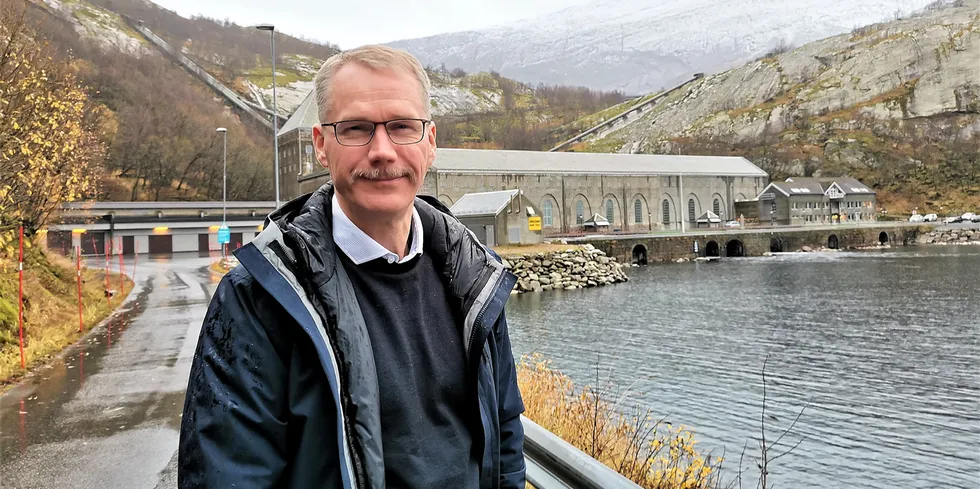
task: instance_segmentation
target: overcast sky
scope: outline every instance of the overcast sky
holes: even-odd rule
[[[369,43],[381,43],[456,31],[477,29],[524,18],[528,18],[574,5],[585,3],[589,0],[494,0],[493,6],[489,0],[379,0],[355,1],[257,0],[152,0],[156,3],[185,17],[200,15],[221,20],[228,19],[240,25],[274,23],[281,32],[339,45],[343,50]]]

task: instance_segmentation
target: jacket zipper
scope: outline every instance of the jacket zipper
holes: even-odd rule
[[[474,342],[477,331],[477,325],[482,324],[483,318],[490,301],[486,301],[474,320],[474,323],[468,343],[470,347],[471,356],[473,354]],[[479,355],[479,359],[476,363],[476,369],[477,381],[479,381],[479,365],[485,359],[492,376],[496,376],[494,374],[492,362],[489,361],[488,354],[482,346]],[[504,276],[502,272],[494,283],[492,287],[495,292]],[[480,403],[481,407],[489,413],[489,408],[485,405],[484,401],[477,395],[477,402]],[[499,476],[491,481],[493,488],[499,488]],[[491,448],[495,445],[499,448],[499,440],[495,443],[491,442]],[[492,461],[493,459],[493,454],[490,454]]]
[[[473,327],[471,331],[470,337],[467,341],[469,347],[468,351],[472,354],[474,346],[474,342],[477,332],[477,325],[482,323],[483,317],[489,304],[488,300],[482,307],[474,320]],[[502,272],[501,274],[495,281],[492,287],[495,291],[499,286],[500,280],[504,277]]]
[[[356,449],[350,427],[350,421],[347,415],[352,404],[344,376],[339,370],[341,366],[339,361],[337,367],[338,387],[340,391],[343,411],[340,415],[343,422],[345,439],[351,459],[351,463],[353,470],[354,488],[359,489],[366,488],[363,473],[363,464]],[[307,294],[310,298],[311,302],[315,300],[315,294],[310,294],[312,287],[308,280],[305,276],[303,282],[306,284]],[[328,341],[329,345],[335,357],[339,360],[341,357],[339,352],[333,341]],[[306,243],[301,239],[294,238],[302,250],[306,252]],[[324,324],[334,329],[337,326],[328,320]],[[291,263],[293,270],[297,268],[294,263]],[[300,277],[294,271],[295,276]]]

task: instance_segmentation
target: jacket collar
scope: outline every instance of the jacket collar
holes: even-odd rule
[[[420,196],[415,199],[415,207],[421,222],[425,238],[424,249],[432,258],[450,292],[450,296],[464,316],[466,339],[472,336],[472,329],[485,327],[485,323],[494,321],[503,310],[505,300],[517,279],[504,268],[498,257],[480,243],[472,232],[468,229],[438,200],[429,196]],[[331,280],[336,272],[338,250],[333,238],[331,200],[335,191],[332,183],[327,183],[315,191],[286,203],[267,217],[267,221],[274,221],[283,234],[283,241],[289,249],[286,253],[294,258],[296,269],[292,272],[309,277],[313,285],[318,287]]]

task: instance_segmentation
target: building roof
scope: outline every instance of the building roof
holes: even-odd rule
[[[847,194],[875,194],[876,192],[861,182],[855,179],[847,177],[832,180]]]
[[[788,195],[805,195],[809,194],[817,196],[821,195],[825,192],[825,188],[821,182],[814,178],[792,177],[783,182],[772,182],[774,186],[778,188]]]
[[[624,175],[654,175],[673,176],[678,175],[709,176],[768,177],[767,173],[742,157],[600,153],[528,151],[512,150],[483,150],[443,148],[437,150],[437,155],[433,166],[439,171],[469,173],[540,174],[544,173],[567,174]]]
[[[697,219],[697,223],[720,223],[721,221],[720,217],[712,211],[707,211]]]
[[[508,205],[520,191],[516,189],[507,190],[475,193],[469,193],[462,196],[449,210],[456,216],[496,216]]]
[[[280,137],[297,128],[310,128],[319,123],[318,109],[315,98],[315,91],[311,91],[282,126],[278,133]]]
[[[599,214],[594,214],[590,219],[584,221],[583,225],[588,226],[594,227],[605,226],[609,226],[610,224],[608,220],[603,216]]]
[[[806,177],[791,177],[782,182],[773,181],[761,192],[760,196],[773,188],[788,196],[803,196],[807,195],[822,196],[835,184],[847,195],[875,195],[875,192],[866,185],[855,179],[848,177],[835,178],[829,179]]]

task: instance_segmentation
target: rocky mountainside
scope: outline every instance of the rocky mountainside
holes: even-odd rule
[[[462,68],[468,71],[496,70],[505,76],[526,83],[570,84],[605,90],[617,90],[632,94],[655,91],[682,81],[697,72],[712,73],[740,65],[781,46],[795,46],[849,31],[856,27],[895,18],[925,7],[930,0],[702,0],[594,0],[588,3],[529,20],[483,30],[452,33],[395,42],[390,45],[407,49],[428,64]]]
[[[743,154],[778,178],[790,175],[850,174],[879,189],[879,198],[900,206],[980,205],[980,45],[980,0],[960,0],[935,6],[910,18],[872,25],[748,63],[742,67],[701,79],[670,95],[635,122],[577,150],[607,150],[625,152],[671,152]]]
[[[122,17],[143,20],[150,29],[173,45],[179,46],[183,53],[245,98],[271,110],[272,96],[271,48],[267,34],[249,28],[207,19],[187,19],[153,4],[139,0],[35,0],[70,24],[81,37],[97,42],[104,48],[118,50],[136,56],[157,55],[156,51]],[[278,33],[277,39],[276,94],[280,113],[291,114],[314,88],[313,80],[323,60],[337,51],[335,47],[315,44]],[[501,89],[487,72],[470,75],[456,69],[457,76],[452,76],[449,70],[430,69],[433,81],[433,114],[439,116],[447,115],[456,116],[495,113],[505,110]],[[522,87],[521,91],[535,98],[530,87]]]

